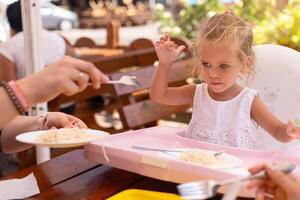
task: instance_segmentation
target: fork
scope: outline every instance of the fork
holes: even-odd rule
[[[108,84],[119,84],[130,85],[134,86],[135,85],[139,85],[140,87],[140,83],[137,81],[135,76],[132,76],[124,75],[118,80],[110,80],[107,82],[105,83]]]
[[[132,148],[135,149],[142,150],[151,151],[166,152],[183,152],[183,150],[169,149],[153,148],[148,147],[138,146],[133,145]]]
[[[210,198],[216,195],[217,193],[218,188],[224,185],[228,185],[233,183],[240,182],[253,179],[262,178],[266,176],[266,172],[262,171],[258,173],[253,175],[248,175],[250,176],[236,178],[220,182],[217,182],[213,180],[198,181],[194,182],[190,182],[178,185],[177,189],[180,195],[183,199],[190,200],[194,200],[198,199],[200,200]],[[279,163],[275,165],[276,170],[279,170],[284,173],[287,174],[294,170],[295,169],[295,165],[291,163]]]
[[[181,153],[185,151],[183,150],[179,150],[181,149],[175,150],[177,149],[167,149],[157,148],[153,148],[141,146],[137,146],[133,145],[132,148],[135,149],[141,150],[152,151],[168,152],[170,152]],[[223,154],[224,152],[225,151],[220,151],[213,154],[216,158],[217,157]]]

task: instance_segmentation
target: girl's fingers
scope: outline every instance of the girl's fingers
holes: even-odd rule
[[[156,47],[159,47],[160,46],[160,42],[158,40],[155,44]]]
[[[177,46],[176,52],[178,56],[185,48],[186,47],[182,45],[178,47]]]
[[[291,120],[289,120],[287,124],[287,132],[290,136],[291,133],[293,133],[293,128],[294,128],[293,124]]]
[[[170,33],[169,32],[165,32],[164,37],[165,35],[165,40],[168,41],[170,41]]]
[[[71,123],[72,123],[73,127],[75,127],[75,126],[79,128],[87,128],[86,124],[81,120],[73,116],[69,115],[68,114],[68,118]]]

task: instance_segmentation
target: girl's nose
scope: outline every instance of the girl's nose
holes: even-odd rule
[[[219,74],[218,74],[217,70],[213,69],[210,69],[209,72],[209,77],[212,78],[219,78]]]

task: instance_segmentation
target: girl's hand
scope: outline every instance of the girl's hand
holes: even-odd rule
[[[59,112],[48,112],[41,122],[40,129],[47,130],[45,129],[58,128],[71,128],[75,127],[82,128],[87,128],[86,124],[84,122],[77,118],[73,116],[69,115]]]
[[[169,33],[166,32],[160,39],[160,40],[156,42],[155,47],[157,55],[159,60],[159,64],[165,66],[170,66],[175,62],[179,55],[185,48],[186,47],[182,45],[176,48],[174,42],[170,40],[170,36]]]
[[[289,120],[287,124],[287,134],[291,137],[295,139],[300,139],[300,127],[294,126],[291,120]]]
[[[267,172],[269,178],[251,180],[247,187],[252,190],[253,188],[257,189],[256,200],[267,200],[271,199],[280,200],[296,200],[300,199],[300,181],[299,177],[296,177],[290,174],[287,175],[275,170],[273,166],[269,164],[259,164],[252,167],[248,170],[253,174],[257,173],[263,170]]]

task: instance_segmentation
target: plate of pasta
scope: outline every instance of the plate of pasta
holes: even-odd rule
[[[39,146],[44,146],[56,148],[75,147],[84,145],[92,141],[101,139],[110,135],[108,132],[106,132],[98,130],[89,129],[69,128],[63,128],[59,129],[54,129],[38,131],[24,133],[17,136],[16,135],[16,140],[24,143],[31,144]]]
[[[206,167],[217,169],[225,169],[237,167],[241,166],[244,163],[241,159],[236,156],[226,153],[223,151],[214,151],[195,148],[190,148],[188,149],[175,149],[181,151],[177,152],[163,152],[163,154],[167,155],[179,160],[193,164],[200,165]]]

